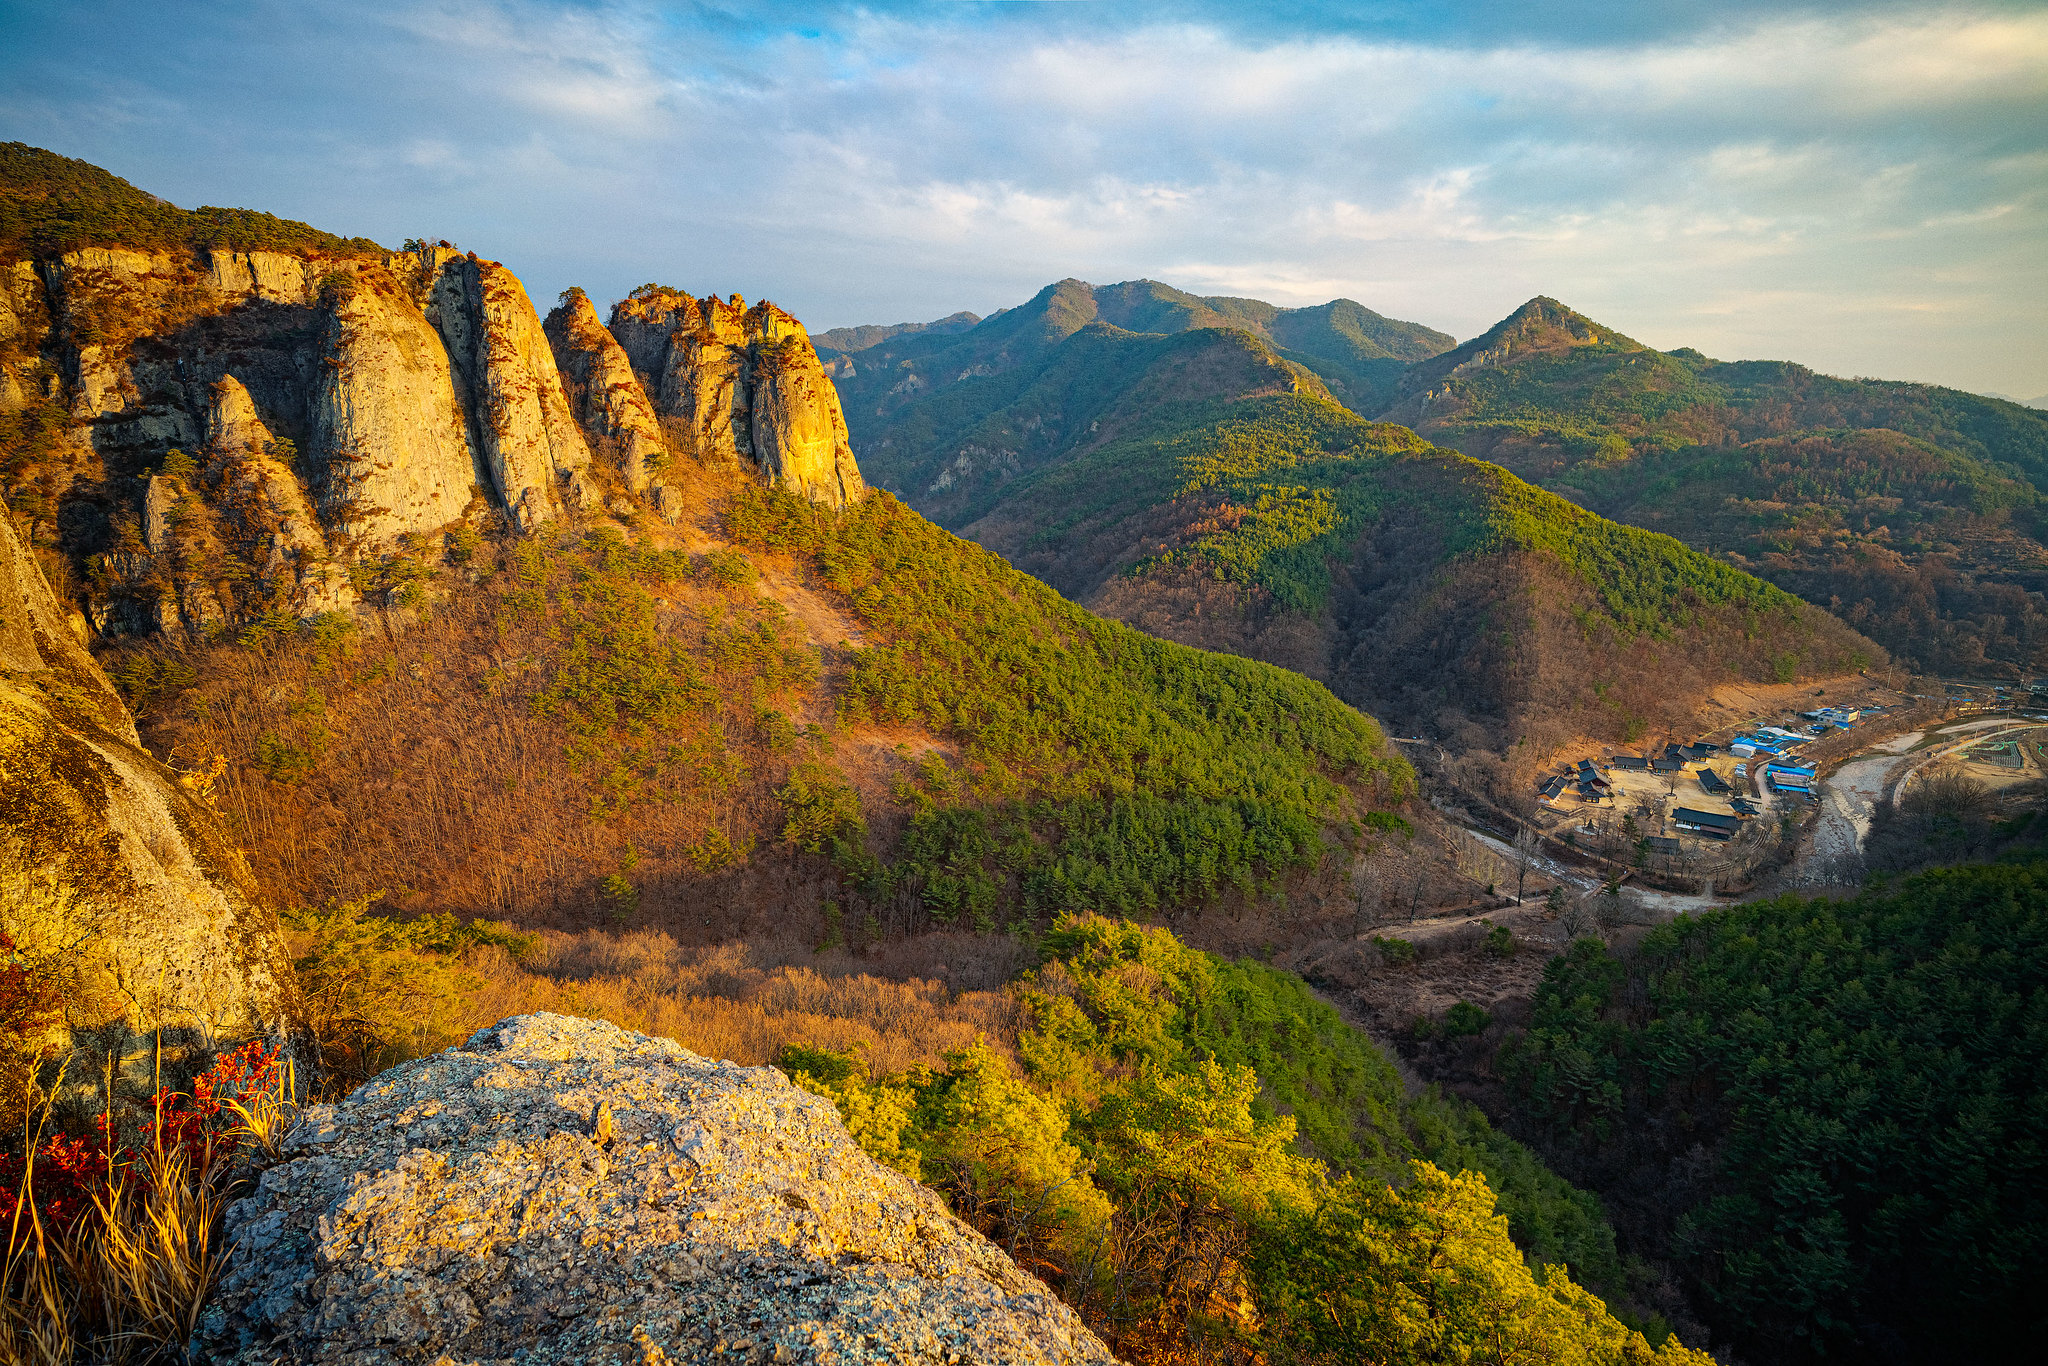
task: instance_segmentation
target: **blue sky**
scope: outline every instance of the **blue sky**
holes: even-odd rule
[[[1102,283],[1147,275],[1192,290],[1309,304],[1338,295],[1469,338],[1538,292],[1652,344],[2033,397],[2048,394],[2048,5],[1518,2],[1240,5],[1208,3],[644,4],[529,0],[8,3],[0,7],[0,135],[92,160],[177,203],[248,205],[394,244],[409,236],[445,237],[508,263],[540,302],[573,283],[606,300],[645,280],[777,300],[816,328],[996,310],[1068,274]]]

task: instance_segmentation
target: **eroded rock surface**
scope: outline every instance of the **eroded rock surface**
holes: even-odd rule
[[[586,295],[577,290],[549,315],[544,326],[573,408],[591,439],[612,451],[627,488],[635,494],[646,493],[652,482],[652,471],[666,454],[659,420],[621,345],[606,329]]]
[[[936,1196],[868,1158],[845,1132],[831,1103],[791,1086],[778,1072],[709,1061],[668,1042],[588,1020],[535,1014],[500,1022],[458,1049],[401,1066],[305,1118],[286,1160],[228,1215],[232,1259],[203,1333],[217,1358],[253,1362],[551,1362],[1078,1363],[1114,1360],[1071,1310],[991,1244],[951,1216]]]
[[[679,291],[655,290],[619,302],[609,326],[662,416],[670,417],[697,459],[713,462],[746,459],[772,483],[792,489],[817,502],[840,507],[866,492],[852,452],[838,396],[800,322],[766,301],[744,309],[741,297],[696,299]]]
[[[156,1060],[147,1038],[161,1029],[169,1066],[225,1043],[289,1030],[298,1009],[277,918],[252,900],[246,869],[204,798],[142,749],[122,701],[79,642],[84,623],[62,609],[0,506],[0,924],[22,957],[57,975],[64,1015],[50,1044],[86,1049],[70,1080],[90,1084],[111,1049],[145,1086]]]
[[[516,277],[500,264],[459,255],[440,265],[425,311],[442,335],[475,422],[484,459],[502,503],[526,530],[561,516],[566,499],[580,511],[600,498],[589,478],[590,453],[564,396],[552,351],[531,302]]]
[[[444,526],[460,516],[470,500],[479,477],[448,353],[435,329],[381,270],[357,272],[354,286],[337,292],[327,317],[321,367],[322,381],[314,399],[315,449],[328,466],[321,490],[330,518],[374,546],[394,543],[400,535]]]
[[[212,385],[208,417],[208,455],[224,526],[245,561],[255,567],[264,586],[310,613],[344,610],[355,601],[344,571],[332,562],[319,523],[295,473],[276,457],[283,448],[258,414],[247,388],[230,374]]]
[[[71,560],[67,587],[101,636],[166,632],[197,640],[235,633],[275,613],[381,612],[395,604],[358,571],[400,559],[433,564],[459,526],[481,530],[501,514],[525,532],[565,518],[611,516],[630,522],[645,508],[674,523],[692,507],[669,460],[744,464],[774,483],[836,507],[864,494],[836,393],[800,323],[777,307],[660,291],[620,304],[610,331],[580,295],[543,325],[518,279],[502,265],[440,243],[409,242],[403,251],[80,250],[0,269],[0,413],[60,402],[36,421],[52,427],[10,489],[27,534]]]

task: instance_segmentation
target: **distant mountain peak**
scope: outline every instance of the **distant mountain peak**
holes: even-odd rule
[[[973,312],[963,310],[927,323],[868,324],[830,329],[813,335],[813,342],[820,349],[850,354],[865,350],[896,337],[921,333],[947,335],[967,331],[981,322],[982,318]]]
[[[1532,344],[1546,347],[1603,344],[1626,350],[1648,349],[1635,340],[1602,325],[1553,298],[1539,295],[1524,303],[1481,337],[1465,344],[1469,347],[1499,346],[1503,341],[1526,346]]]
[[[1400,391],[1404,397],[1420,394],[1457,373],[1488,367],[1514,356],[1535,352],[1562,353],[1584,346],[1620,351],[1646,351],[1651,349],[1623,334],[1603,326],[1552,297],[1539,295],[1530,299],[1478,337],[1410,368],[1401,378]]]

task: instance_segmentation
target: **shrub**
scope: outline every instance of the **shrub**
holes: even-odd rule
[[[1385,962],[1391,966],[1406,966],[1416,961],[1418,950],[1412,941],[1395,937],[1373,936],[1370,941],[1376,948]]]
[[[184,1095],[165,1088],[128,1112],[103,1111],[90,1138],[46,1134],[33,1124],[25,1131],[22,1151],[0,1154],[0,1221],[8,1229],[0,1274],[0,1360],[23,1361],[179,1359],[194,1336],[222,1265],[218,1234],[219,1215],[239,1191],[258,1153],[271,1151],[297,1100],[288,1070],[271,1047],[259,1041],[222,1053]]]
[[[1453,1004],[1446,1013],[1443,1024],[1443,1033],[1449,1037],[1475,1036],[1483,1032],[1491,1022],[1491,1018],[1484,1009],[1469,1001],[1462,1000]]]

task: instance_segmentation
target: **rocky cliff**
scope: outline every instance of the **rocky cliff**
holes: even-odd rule
[[[689,454],[701,460],[750,461],[768,479],[833,507],[857,500],[866,490],[854,458],[838,395],[800,322],[765,300],[747,309],[740,297],[698,299],[679,291],[650,286],[616,305],[609,326],[662,416],[672,419]]]
[[[42,1043],[89,1050],[73,1079],[94,1077],[108,1049],[133,1060],[143,1082],[154,1064],[153,1048],[134,1046],[135,1036],[160,1033],[174,1068],[182,1051],[288,1029],[295,1013],[294,993],[278,921],[249,898],[247,872],[206,800],[206,780],[182,781],[141,747],[123,702],[80,644],[86,623],[60,607],[0,505],[0,922],[18,959],[55,978],[64,1016]]]
[[[654,471],[668,456],[660,421],[622,346],[605,327],[584,292],[575,289],[549,315],[544,326],[576,415],[599,448],[612,454],[630,492],[643,494],[655,483]]]
[[[338,1105],[309,1111],[283,1163],[229,1213],[230,1262],[202,1335],[216,1356],[246,1362],[577,1362],[898,1362],[1107,1363],[1114,1359],[1071,1310],[994,1246],[950,1215],[936,1195],[869,1159],[846,1133],[832,1104],[792,1086],[776,1070],[737,1068],[601,1022],[537,1014],[506,1020],[454,1050],[386,1072]]]
[[[654,473],[670,458],[749,461],[766,478],[838,507],[863,492],[835,394],[798,322],[770,304],[668,307],[659,326],[628,307],[622,347],[583,299],[543,325],[520,283],[503,265],[439,244],[411,244],[405,252],[303,252],[84,248],[0,269],[0,416],[14,413],[34,458],[14,461],[7,492],[33,540],[65,550],[92,627],[105,634],[166,630],[207,637],[281,611],[300,616],[351,609],[370,599],[393,557],[435,558],[456,529],[499,514],[525,532],[564,517],[631,516],[639,502],[674,520],[684,509]],[[651,358],[636,375],[633,346]]]

